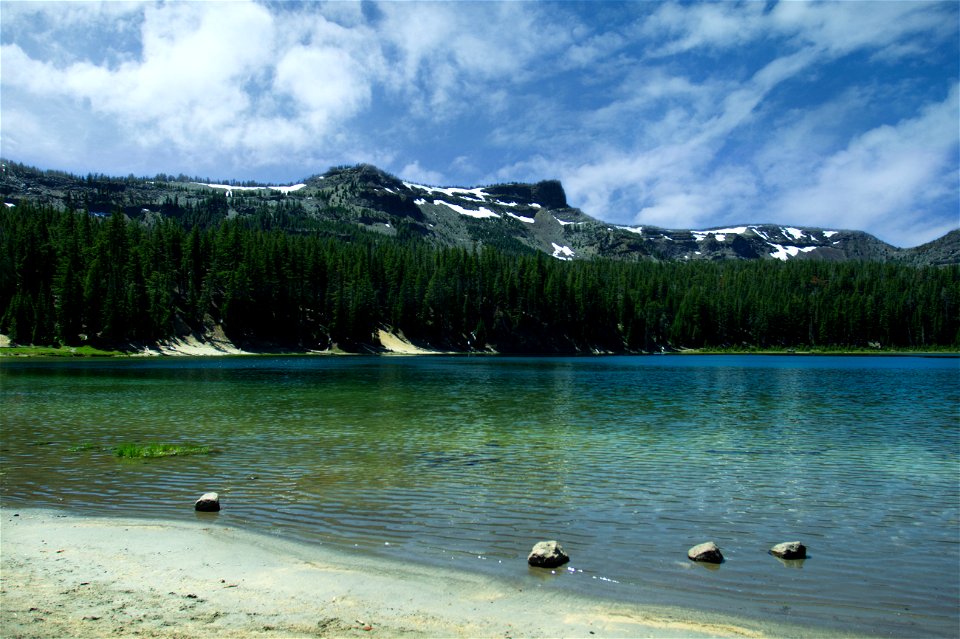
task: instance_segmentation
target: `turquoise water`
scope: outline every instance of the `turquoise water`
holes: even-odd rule
[[[642,604],[690,606],[752,618],[802,624],[817,633],[834,631],[893,637],[957,636],[960,622],[960,359],[884,357],[652,356],[586,358],[326,357],[171,359],[0,362],[2,504],[53,506],[91,513],[193,519],[192,502],[202,491],[217,490],[225,507],[216,521],[308,542],[417,562],[486,572],[508,581]],[[118,460],[108,449],[122,442],[187,442],[211,445],[217,452],[209,456],[138,460]],[[523,560],[534,542],[558,538],[573,558],[558,574],[529,569]],[[708,539],[720,545],[727,562],[711,570],[686,560],[686,549]],[[810,559],[783,563],[765,552],[775,543],[797,539],[808,545]]]

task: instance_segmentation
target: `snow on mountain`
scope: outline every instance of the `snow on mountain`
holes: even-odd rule
[[[552,257],[567,261],[572,260],[575,254],[573,250],[567,246],[562,246],[555,243],[551,243],[553,248]]]
[[[306,184],[302,183],[286,186],[237,186],[222,184],[196,183],[210,188],[226,190],[226,197],[231,197],[234,191],[247,191],[274,190],[286,194],[294,192],[306,187]]]
[[[433,203],[451,205],[450,199],[466,200],[484,204],[484,203],[502,207],[526,207],[538,209],[543,207],[537,203],[522,204],[514,201],[509,202],[500,200],[495,196],[487,193],[485,188],[480,187],[476,188],[444,187],[433,187],[402,181],[402,185],[413,191],[423,191],[431,195],[444,195],[448,199],[435,199]],[[476,217],[472,212],[464,213],[460,210],[462,214],[470,215]],[[418,202],[424,199],[419,197]],[[491,217],[489,214],[482,217]],[[501,217],[499,214],[494,217]]]
[[[456,204],[441,200],[434,200],[433,203],[436,206],[445,206],[463,215],[476,218],[500,218],[501,216],[483,207],[481,207],[475,210],[471,209],[467,209]]]

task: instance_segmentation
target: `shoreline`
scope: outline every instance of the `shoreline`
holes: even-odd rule
[[[97,637],[126,633],[157,637],[293,637],[336,636],[497,637],[739,637],[794,636],[803,630],[687,610],[651,608],[593,600],[541,586],[531,589],[478,574],[355,555],[325,547],[302,544],[217,523],[217,515],[197,514],[197,522],[82,516],[61,510],[0,507],[0,533],[2,537],[0,596],[3,611],[0,635],[7,637]]]
[[[77,358],[215,357],[238,356],[245,357],[395,355],[472,357],[476,356],[557,357],[696,355],[766,355],[789,356],[865,356],[917,357],[934,356],[960,358],[960,350],[952,347],[931,347],[919,350],[888,349],[868,347],[858,348],[825,347],[737,348],[718,347],[688,348],[681,346],[659,351],[607,351],[589,350],[565,353],[521,353],[501,352],[490,349],[467,351],[442,351],[427,345],[414,344],[402,333],[380,328],[376,335],[377,343],[364,344],[360,350],[344,351],[335,344],[326,350],[243,350],[228,339],[220,326],[202,335],[190,334],[150,344],[128,344],[121,350],[107,350],[92,346],[39,346],[15,344],[6,335],[0,334],[0,359],[24,357]]]
[[[646,357],[677,356],[689,357],[727,355],[806,357],[925,357],[960,358],[960,350],[891,350],[887,351],[829,350],[694,350],[690,349],[664,352],[622,352],[522,353],[479,351],[433,351],[414,347],[406,349],[355,352],[336,349],[323,351],[238,351],[231,352],[215,349],[193,349],[181,351],[109,351],[90,348],[16,346],[0,347],[0,359],[45,359],[58,360],[83,359],[164,359],[226,357],[253,358],[262,357],[340,357],[371,356],[382,357],[399,356],[432,357],[442,356],[455,357],[528,357],[539,358],[562,357]]]

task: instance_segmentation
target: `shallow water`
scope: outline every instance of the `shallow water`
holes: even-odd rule
[[[192,502],[202,491],[217,490],[225,506],[217,521],[295,539],[419,562],[487,572],[522,585],[557,588],[630,602],[685,606],[807,626],[813,629],[885,636],[956,636],[960,617],[960,360],[956,359],[907,357],[654,356],[589,358],[321,357],[46,361],[0,361],[2,503],[62,507],[90,513],[193,519]],[[211,445],[217,454],[137,461],[117,459],[109,449],[123,442],[189,442]],[[558,538],[574,559],[556,575],[526,568],[524,557],[535,541]],[[715,540],[728,560],[715,570],[688,562],[686,548],[705,540]],[[797,539],[808,545],[810,559],[783,563],[765,552],[777,542]]]

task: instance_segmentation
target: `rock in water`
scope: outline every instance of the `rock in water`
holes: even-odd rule
[[[794,541],[790,542],[784,542],[776,545],[770,549],[769,553],[783,559],[802,559],[806,558],[806,548],[800,541]]]
[[[195,503],[195,510],[203,512],[215,512],[220,511],[219,495],[215,492],[209,492],[202,495]]]
[[[707,542],[694,546],[688,550],[688,558],[693,561],[718,564],[723,562],[724,559],[719,549],[714,542]]]
[[[555,540],[537,542],[533,548],[527,559],[529,565],[537,567],[551,568],[559,566],[569,561],[569,557],[564,551],[561,545]]]

